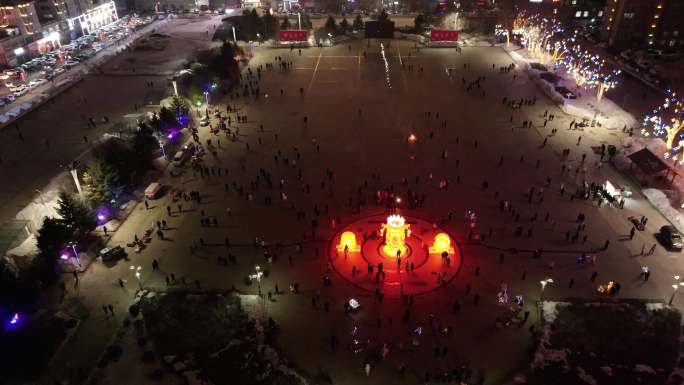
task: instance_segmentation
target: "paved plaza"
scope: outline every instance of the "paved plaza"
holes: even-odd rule
[[[111,238],[109,245],[125,245],[162,219],[168,223],[165,240],[155,240],[139,254],[129,249],[130,259],[109,267],[95,262],[82,275],[77,289],[69,284],[67,304],[77,297],[88,315],[53,366],[52,376],[62,375],[68,367],[90,368],[117,328],[138,287],[129,265],[142,266],[142,287],[165,291],[170,274],[193,289],[236,289],[247,294],[257,294],[257,285],[243,285],[257,264],[270,272],[261,282],[265,310],[280,326],[279,342],[285,356],[305,374],[328,373],[336,384],[423,383],[424,375],[468,364],[485,384],[499,384],[528,363],[534,342],[528,327],[538,322],[536,303],[540,298],[596,298],[598,285],[611,280],[621,283],[620,297],[668,299],[674,275],[683,270],[679,256],[657,246],[653,255],[640,255],[655,243],[654,233],[666,222],[639,193],[638,187],[613,170],[591,147],[619,143],[621,130],[602,127],[568,130],[572,118],[556,107],[519,71],[501,72],[513,59],[500,47],[464,47],[460,53],[453,49],[415,49],[413,42],[369,40],[330,47],[298,50],[259,48],[249,66],[255,76],[257,66],[273,63],[275,69],[261,69],[258,100],[212,96],[210,106],[226,115],[228,104],[248,120],[231,128],[239,131],[235,140],[199,127],[201,142],[211,149],[205,157],[205,166],[214,171],[202,177],[188,167],[180,177],[163,176],[160,181],[173,188],[200,192],[202,202],[174,201],[168,195],[137,208]],[[88,106],[98,105],[97,114],[121,115],[131,109],[132,95],[144,95],[145,78],[95,76],[30,117],[37,126],[50,128],[57,118],[48,111],[63,109],[64,131],[42,129],[30,138],[33,146],[0,166],[4,175],[28,157],[55,164],[84,146],[78,126],[83,90],[126,88],[126,93],[89,92]],[[377,264],[381,243],[371,237],[391,212],[407,217],[415,237],[409,243],[416,267],[413,272],[386,255],[388,275],[384,281],[367,272],[367,263]],[[630,187],[635,193],[621,209],[569,197],[585,182],[603,183],[606,179]],[[531,316],[524,325],[497,327],[497,320],[510,312],[498,301],[503,286],[511,296],[521,295]],[[455,249],[449,264],[438,254],[424,252],[439,231],[450,235]],[[335,245],[344,230],[354,231],[361,249],[346,256]],[[42,148],[39,141],[43,131],[56,144],[73,144],[74,149],[57,154]],[[629,240],[630,216],[650,218],[645,230]],[[16,178],[36,180],[57,168],[22,171]],[[514,111],[502,99],[534,101]],[[106,318],[99,307],[114,303],[116,317]],[[361,303],[358,311],[345,312],[345,305],[352,298]],[[595,264],[576,262],[582,252],[595,257]],[[286,72],[278,69],[276,57],[293,64]],[[579,229],[578,214],[586,216],[575,242],[567,239]],[[648,282],[639,275],[644,264],[652,271]],[[333,334],[342,342],[333,353],[329,342]],[[385,343],[391,350],[384,360],[377,353]],[[362,367],[366,359],[373,365],[368,378]],[[2,135],[17,146],[12,129]],[[200,219],[209,217],[217,225],[203,226]],[[554,279],[542,293],[540,280]],[[152,271],[152,260],[158,260],[161,270]],[[544,128],[545,113],[555,115]],[[533,127],[523,128],[523,121],[533,121]],[[116,281],[127,280],[122,289]],[[296,284],[299,293],[288,290]]]

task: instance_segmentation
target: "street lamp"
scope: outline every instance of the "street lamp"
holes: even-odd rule
[[[552,283],[554,282],[552,278],[548,278],[541,281],[540,280],[541,288],[540,298],[543,298],[543,294],[546,286],[550,283]]]
[[[255,265],[255,273],[250,275],[249,276],[250,279],[256,279],[258,286],[258,295],[260,296],[262,295],[261,290],[260,282],[263,274],[259,265]]]
[[[165,150],[164,148],[163,135],[157,133],[156,136],[161,152],[163,157],[166,158]]]
[[[75,241],[71,241],[73,242],[69,242],[68,246],[73,250],[74,254],[75,257],[79,268],[81,267],[81,262],[80,257],[76,248],[77,244]]]
[[[42,205],[46,205],[44,198],[44,194],[42,190],[38,189],[35,189],[35,191],[39,193],[39,197],[41,201]]]
[[[138,281],[140,290],[144,290],[143,289],[141,278],[141,273],[142,267],[140,266],[136,266],[132,265],[128,268],[131,270],[134,270],[134,273],[137,280]]]
[[[79,163],[78,161],[74,161],[66,165],[62,165],[62,167],[67,168],[70,172],[74,181],[76,187],[79,194],[79,197],[83,200],[85,200],[84,194],[78,177],[78,167]]]

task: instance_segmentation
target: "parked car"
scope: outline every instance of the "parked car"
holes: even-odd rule
[[[160,183],[154,182],[153,182],[146,188],[144,192],[144,196],[149,199],[154,199],[158,198],[161,192],[163,187]]]
[[[15,88],[13,91],[12,89],[14,97],[19,97],[25,94],[29,91],[29,89],[23,86],[21,87]]]
[[[182,165],[185,161],[187,159],[188,155],[185,151],[181,150],[177,152],[176,153],[173,158],[173,164],[177,166],[178,166]]]
[[[119,259],[126,258],[127,254],[125,250],[120,246],[113,247],[107,247],[100,250],[99,255],[103,262],[109,261],[113,261]]]
[[[560,86],[557,86],[556,88],[555,86],[555,90],[565,98],[568,99],[576,99],[576,95],[571,91],[568,88]]]
[[[670,225],[666,225],[661,227],[658,233],[658,238],[665,247],[669,249],[681,251],[684,246],[681,235],[675,227]]]
[[[46,83],[47,83],[47,80],[43,78],[38,78],[29,82],[29,88],[34,88]]]

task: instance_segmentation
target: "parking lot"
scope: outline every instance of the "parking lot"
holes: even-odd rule
[[[108,26],[103,27],[94,34],[81,36],[68,44],[61,45],[56,49],[31,59],[14,68],[5,69],[0,76],[4,86],[0,91],[0,106],[7,106],[2,112],[13,109],[17,103],[17,99],[24,101],[28,100],[31,94],[36,95],[57,84],[61,78],[66,76],[74,69],[78,69],[80,64],[92,64],[93,60],[110,47],[117,47],[138,29],[152,22],[152,18],[125,17]]]

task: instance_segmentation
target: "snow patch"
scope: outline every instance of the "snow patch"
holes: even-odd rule
[[[566,302],[544,301],[542,304],[542,315],[545,322],[549,323],[553,323],[557,316],[558,312],[558,308],[561,307],[570,305],[570,303]]]
[[[656,372],[651,366],[642,364],[639,364],[635,365],[635,371],[639,373],[646,373],[654,375],[656,374]]]
[[[585,372],[583,368],[579,367],[578,368],[578,372],[577,374],[580,379],[586,383],[590,385],[597,385],[597,381],[590,375]]]

